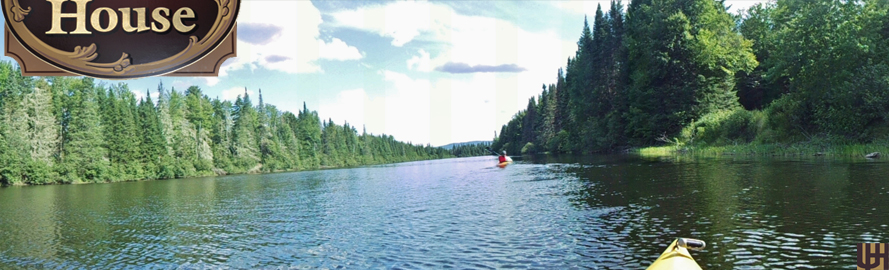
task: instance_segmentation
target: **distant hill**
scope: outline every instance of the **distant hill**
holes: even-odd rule
[[[449,150],[450,150],[457,146],[468,145],[470,145],[482,143],[490,144],[493,142],[491,141],[470,141],[472,142],[453,143],[442,146],[440,147]]]

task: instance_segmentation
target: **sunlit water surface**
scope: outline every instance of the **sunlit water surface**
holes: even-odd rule
[[[692,253],[704,269],[853,269],[856,242],[886,242],[889,222],[889,163],[865,160],[720,158],[708,159],[682,157],[650,158],[620,156],[525,158],[503,169],[495,167],[496,157],[463,158],[337,170],[106,184],[20,187],[0,188],[0,268],[73,268],[78,269],[169,268],[406,269],[450,268],[489,269],[525,268],[544,269],[643,269],[651,263],[675,236],[693,237],[708,241],[707,250]]]

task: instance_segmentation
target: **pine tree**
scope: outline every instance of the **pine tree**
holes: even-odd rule
[[[211,145],[212,142],[210,129],[212,129],[211,119],[212,117],[212,107],[207,97],[203,95],[200,88],[196,86],[191,86],[186,90],[185,105],[185,117],[188,121],[190,127],[194,129],[194,134],[192,135],[194,139],[195,159],[194,165],[196,170],[201,173],[207,173],[211,171],[213,167],[213,151]]]
[[[234,150],[232,142],[232,131],[234,126],[234,122],[231,114],[233,109],[230,101],[222,101],[215,99],[212,104],[214,115],[212,119],[213,126],[211,138],[213,143],[212,148],[214,160],[214,166],[217,170],[217,174],[223,174],[235,171],[234,165],[232,162]]]
[[[71,119],[69,124],[65,153],[65,167],[62,171],[67,181],[76,182],[88,181],[93,182],[102,182],[107,181],[108,162],[104,139],[102,135],[104,131],[100,121],[98,91],[102,91],[99,87],[95,87],[94,80],[90,78],[84,78],[71,85],[73,94],[68,104]]]
[[[100,110],[108,157],[114,171],[109,175],[113,180],[122,179],[137,179],[142,177],[143,172],[139,156],[141,151],[140,146],[141,141],[138,137],[139,128],[136,121],[135,110],[135,98],[125,84],[116,84],[106,90],[101,88],[100,97],[101,103]]]
[[[260,154],[255,133],[256,121],[257,116],[246,89],[243,98],[239,96],[236,101],[233,107],[235,111],[231,114],[234,121],[232,133],[232,144],[234,165],[236,169],[246,171],[252,169],[261,162]]]
[[[28,125],[27,135],[30,146],[30,156],[32,160],[45,163],[50,166],[54,163],[54,159],[58,154],[58,126],[52,113],[52,97],[49,91],[49,86],[42,81],[43,83],[32,89],[34,91],[24,96],[22,109],[27,112],[27,118],[18,118],[18,121],[26,122]]]
[[[147,178],[151,179],[176,177],[171,171],[163,172],[164,161],[168,158],[167,145],[162,130],[162,125],[156,108],[150,96],[150,92],[146,92],[146,99],[140,102],[138,108],[139,112],[140,134],[142,148],[142,160],[145,165],[147,173]]]
[[[39,142],[32,142],[35,136],[45,135],[45,123],[35,123],[46,119],[42,116],[43,112],[37,111],[44,107],[42,100],[37,100],[42,94],[34,86],[33,81],[29,78],[22,77],[19,69],[14,67],[9,62],[2,62],[0,66],[0,90],[3,97],[0,101],[2,108],[2,124],[0,124],[0,152],[3,156],[0,160],[0,181],[8,185],[13,184],[40,184],[45,179],[39,179],[47,174],[46,163],[39,161],[47,149]],[[32,124],[38,124],[37,129],[32,128]],[[35,156],[39,160],[34,160]]]
[[[301,154],[300,159],[307,170],[320,167],[321,163],[321,158],[320,154],[322,150],[321,139],[321,122],[317,112],[308,110],[304,102],[303,110],[300,111],[297,118],[296,126],[291,121],[291,126],[294,130],[301,145],[301,149],[305,150],[300,152]]]
[[[161,81],[158,86],[158,101],[157,105],[158,117],[161,124],[161,129],[163,136],[166,140],[165,145],[168,157],[173,157],[173,149],[174,125],[170,113],[170,95],[164,87]]]
[[[173,150],[173,158],[175,161],[175,172],[177,177],[183,177],[199,175],[198,169],[194,165],[200,163],[198,157],[198,153],[202,147],[198,142],[198,134],[194,125],[187,119],[188,111],[184,96],[174,88],[170,90],[169,100],[169,110],[170,120],[173,126],[170,133],[173,137],[171,141]],[[210,170],[209,166],[202,169]]]

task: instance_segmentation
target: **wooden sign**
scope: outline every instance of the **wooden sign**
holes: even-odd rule
[[[5,54],[19,62],[24,76],[74,76],[81,75],[104,79],[129,79],[161,75],[184,76],[217,76],[222,63],[228,58],[236,56],[236,18],[241,2],[237,0],[122,0],[1,0],[6,21],[5,44]]]

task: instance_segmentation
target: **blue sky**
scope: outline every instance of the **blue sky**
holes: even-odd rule
[[[322,119],[330,119],[339,124],[345,122],[374,134],[391,134],[398,140],[438,146],[454,142],[490,140],[512,116],[527,105],[528,99],[539,94],[543,84],[551,84],[556,80],[557,69],[564,66],[567,58],[574,55],[585,15],[592,17],[599,3],[607,12],[610,1],[383,1],[369,2],[347,1],[271,1],[247,0],[242,2],[239,18],[238,57],[227,60],[218,78],[192,77],[156,77],[125,81],[139,96],[149,89],[153,92],[161,82],[180,91],[197,84],[210,97],[233,100],[246,89],[254,98],[260,88],[265,101],[281,109],[296,112],[306,103],[309,109],[318,111]],[[735,12],[762,0],[727,1]]]

